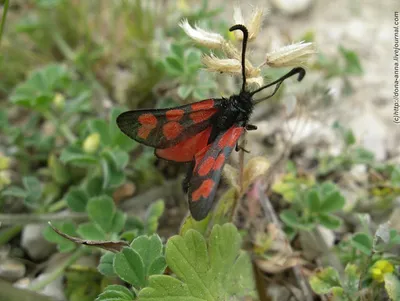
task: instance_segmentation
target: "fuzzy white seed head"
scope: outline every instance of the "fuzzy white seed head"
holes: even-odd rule
[[[187,19],[185,19],[180,22],[179,26],[184,30],[187,35],[198,43],[206,47],[211,48],[220,48],[225,41],[222,35],[215,33],[209,32],[202,29],[197,26],[194,28],[189,24]]]
[[[313,43],[305,43],[304,41],[290,45],[285,46],[267,54],[266,56],[266,60],[265,64],[271,67],[286,67],[300,65],[306,63],[307,59],[312,55],[316,53],[316,50]]]
[[[248,40],[251,41],[255,39],[260,31],[262,23],[262,21],[264,13],[262,9],[258,8],[255,9],[251,18],[249,22],[245,22],[241,9],[238,7],[234,7],[234,16],[233,16],[235,24],[242,24],[246,26],[248,30],[249,34],[249,36]],[[242,32],[238,31],[235,31],[235,36],[238,40],[242,40],[243,36]]]
[[[236,59],[221,59],[213,55],[204,55],[201,60],[204,65],[206,66],[209,71],[236,74],[240,74],[241,72],[241,62]]]
[[[254,12],[248,25],[249,37],[249,39],[250,41],[256,39],[256,38],[260,31],[262,23],[264,13],[262,9],[256,8]]]

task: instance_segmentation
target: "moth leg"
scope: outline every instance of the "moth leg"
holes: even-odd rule
[[[257,126],[249,124],[247,124],[245,128],[246,128],[247,131],[257,130]]]
[[[187,193],[189,189],[190,185],[190,183],[193,172],[195,165],[195,160],[192,160],[189,165],[185,178],[182,183],[182,188],[185,194],[186,193]]]
[[[250,151],[245,149],[245,148],[240,145],[237,143],[236,142],[235,151],[238,152],[240,150],[242,150],[247,153],[250,153]]]

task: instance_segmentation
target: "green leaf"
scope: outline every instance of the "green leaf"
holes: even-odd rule
[[[76,166],[82,167],[86,167],[97,163],[99,159],[99,158],[94,155],[87,154],[83,152],[81,148],[77,146],[67,146],[69,147],[63,149],[62,154],[61,152],[60,160],[65,163],[70,163]]]
[[[120,285],[110,285],[105,288],[104,292],[99,295],[96,299],[95,301],[132,301],[135,297],[132,291],[125,287]]]
[[[201,51],[200,51],[197,49],[193,48],[189,48],[185,53],[186,59],[186,63],[188,67],[192,70],[197,71],[198,68],[201,67]]]
[[[120,233],[124,228],[126,222],[127,216],[126,214],[119,210],[117,210],[115,214],[112,222],[112,226],[110,232],[116,233]]]
[[[54,97],[55,92],[65,85],[65,81],[70,77],[64,65],[51,64],[32,72],[26,81],[18,85],[10,97],[12,103],[40,111],[41,111],[50,109],[50,105]]]
[[[307,205],[311,212],[317,212],[319,211],[320,203],[320,199],[318,191],[314,189],[311,190],[307,192],[306,199]]]
[[[373,245],[373,241],[372,237],[364,233],[357,233],[353,235],[350,241],[351,245],[366,255],[370,256]]]
[[[333,183],[329,181],[322,183],[319,187],[320,191],[322,196],[325,197],[331,193],[338,190],[337,186]]]
[[[359,58],[356,52],[347,49],[342,46],[339,46],[339,50],[343,57],[344,57],[346,66],[345,67],[344,72],[351,75],[361,75],[363,74],[363,70],[360,63]]]
[[[120,108],[118,108],[114,107],[111,112],[110,122],[109,127],[110,134],[112,141],[112,146],[114,147],[118,147],[122,150],[126,152],[129,152],[139,145],[138,143],[121,132],[116,123],[116,120],[119,114],[120,114],[124,111]]]
[[[370,164],[374,159],[374,154],[371,152],[363,148],[359,147],[358,147],[356,148],[355,148],[351,155],[352,155],[352,160],[355,162],[353,163]]]
[[[112,140],[110,134],[109,126],[105,120],[101,119],[94,119],[89,121],[89,127],[92,133],[99,133],[100,137],[101,145],[107,146],[111,146],[112,144]]]
[[[93,197],[98,196],[104,194],[103,186],[103,179],[100,177],[93,177],[87,182],[85,186],[85,190],[87,194],[89,197]]]
[[[312,290],[318,294],[327,294],[331,292],[333,288],[337,287],[341,288],[340,278],[338,273],[335,269],[331,267],[327,267],[322,270],[314,275],[310,277],[310,283]]]
[[[112,277],[116,276],[116,275],[113,268],[113,263],[115,255],[115,253],[110,252],[106,252],[108,253],[103,254],[101,258],[100,257],[100,262],[98,266],[98,269],[100,273],[108,277]]]
[[[329,229],[333,229],[332,230],[336,229],[341,226],[342,221],[341,218],[335,216],[330,214],[319,214],[318,217],[320,224]]]
[[[116,210],[115,205],[112,198],[108,196],[104,195],[102,196],[94,197],[89,200],[87,206],[87,210],[90,220],[96,223],[107,233],[110,231],[113,225],[113,221]]]
[[[158,200],[150,205],[150,206],[147,210],[146,215],[146,219],[145,225],[146,233],[150,235],[151,234],[155,233],[158,227],[158,221],[164,212],[165,205],[163,200]]]
[[[88,240],[104,240],[106,239],[106,235],[102,229],[96,224],[88,222],[83,224],[79,225],[77,232],[83,239]]]
[[[166,69],[167,73],[168,73],[173,76],[177,76],[182,75],[183,71],[184,73],[184,68],[181,62],[182,61],[180,61],[174,57],[167,57],[165,61],[164,60],[164,65]]]
[[[395,186],[400,187],[400,169],[399,167],[395,167],[392,172],[390,177],[391,183]]]
[[[392,301],[396,301],[400,300],[400,282],[398,278],[395,274],[390,273],[386,273],[384,276],[385,285],[385,289],[388,295]]]
[[[172,44],[171,47],[171,51],[176,58],[179,59],[183,59],[184,55],[184,49],[183,45],[177,44]]]
[[[391,229],[389,233],[390,233],[390,238],[389,243],[393,245],[400,245],[400,233],[398,233],[395,229]]]
[[[50,170],[52,177],[55,181],[56,183],[61,184],[65,184],[70,180],[70,176],[67,169],[59,160],[54,154],[51,154],[48,161],[48,166]]]
[[[115,255],[114,264],[113,263],[115,273],[123,280],[131,284],[136,288],[140,288],[145,286],[146,282],[145,277],[145,268],[142,259],[138,253],[133,249],[128,247],[124,247],[123,250]]]
[[[216,224],[211,232],[208,245],[200,233],[194,230],[188,230],[184,236],[173,236],[168,240],[166,248],[166,259],[169,267],[179,280],[170,276],[158,275],[151,276],[148,287],[144,288],[139,294],[139,300],[146,300],[157,301],[166,300],[186,300],[190,301],[213,300],[229,300],[247,295],[253,288],[253,282],[247,288],[248,282],[251,277],[247,273],[251,267],[247,268],[244,265],[245,261],[241,256],[240,250],[241,242],[241,238],[236,228],[231,224],[226,224],[222,226]],[[233,274],[232,271],[238,271]]]
[[[148,274],[149,276],[152,275],[163,274],[167,266],[165,258],[166,257],[160,256],[152,262],[148,270]]]
[[[179,87],[177,91],[178,95],[178,96],[184,100],[187,99],[194,89],[195,88],[191,85],[183,85],[179,86]]]
[[[300,218],[295,211],[291,209],[286,209],[288,210],[284,210],[280,213],[280,217],[283,222],[290,227],[297,229],[305,230],[307,231],[313,229],[314,225],[313,223],[303,223],[300,219]]]
[[[352,294],[356,295],[359,290],[360,274],[359,270],[357,265],[353,264],[347,264],[346,268],[345,269],[345,280],[343,285],[346,291],[351,293]]]
[[[1,193],[2,196],[10,196],[20,198],[24,198],[27,196],[28,192],[21,188],[16,186],[12,186],[8,187],[4,190]]]
[[[107,158],[108,161],[113,164],[115,168],[121,170],[125,168],[128,163],[129,159],[129,156],[127,152],[118,149],[114,149],[112,150],[105,150],[103,153],[104,157]]]
[[[332,192],[324,198],[323,197],[322,203],[320,207],[319,212],[327,213],[337,211],[342,209],[345,203],[345,199],[339,191],[335,191],[333,192]]]
[[[32,208],[37,208],[41,205],[38,203],[41,198],[42,194],[42,187],[40,182],[36,177],[30,176],[26,176],[28,177],[23,177],[22,181],[24,186],[27,193],[27,194],[24,200],[24,203],[28,206]]]
[[[159,260],[156,265],[153,266],[153,269],[159,274],[163,272],[166,266],[160,267],[160,257],[162,257],[162,243],[160,237],[156,234],[151,235],[153,236],[148,237],[143,235],[143,236],[138,237],[132,241],[131,246],[140,256],[142,258],[146,279],[151,275],[149,272],[155,260]],[[157,271],[158,268],[162,269]],[[165,265],[165,260],[164,263]]]
[[[75,249],[77,245],[73,242],[63,237],[58,234],[49,226],[48,226],[44,229],[43,234],[44,238],[49,241],[57,244],[57,247],[60,252],[69,252]],[[75,230],[76,226],[71,222],[64,222],[60,223],[54,223],[54,226],[62,232],[71,236],[76,236],[76,232]]]
[[[204,219],[200,221],[196,221],[190,214],[189,216],[187,216],[184,222],[181,227],[180,231],[180,235],[184,235],[189,229],[195,230],[203,235],[205,235],[205,234],[207,230],[211,215],[209,215]]]
[[[71,187],[65,197],[66,203],[67,201],[68,206],[72,211],[79,212],[85,212],[86,210],[86,206],[88,201],[88,197],[86,193],[82,188],[76,187]]]

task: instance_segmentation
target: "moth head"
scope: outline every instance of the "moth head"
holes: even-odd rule
[[[251,92],[249,92],[251,97],[265,89],[272,86],[275,86],[274,91],[269,95],[260,99],[252,99],[253,104],[255,104],[272,97],[276,93],[280,86],[286,79],[298,74],[297,80],[300,81],[303,79],[306,73],[305,69],[301,67],[295,67],[287,73],[278,79]],[[247,44],[249,36],[248,30],[243,24],[238,24],[233,26],[228,30],[231,31],[240,30],[243,34],[242,47],[241,60],[242,78],[242,82],[241,93],[248,92],[246,89],[246,77],[245,66],[246,52]]]

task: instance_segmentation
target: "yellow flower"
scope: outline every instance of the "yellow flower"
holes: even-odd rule
[[[394,269],[394,267],[389,261],[385,260],[378,260],[373,266],[370,271],[372,278],[376,281],[380,283],[384,281],[384,275],[393,273]]]
[[[100,142],[100,134],[98,133],[93,133],[86,138],[83,144],[83,149],[86,153],[91,154],[96,152],[99,146]]]

